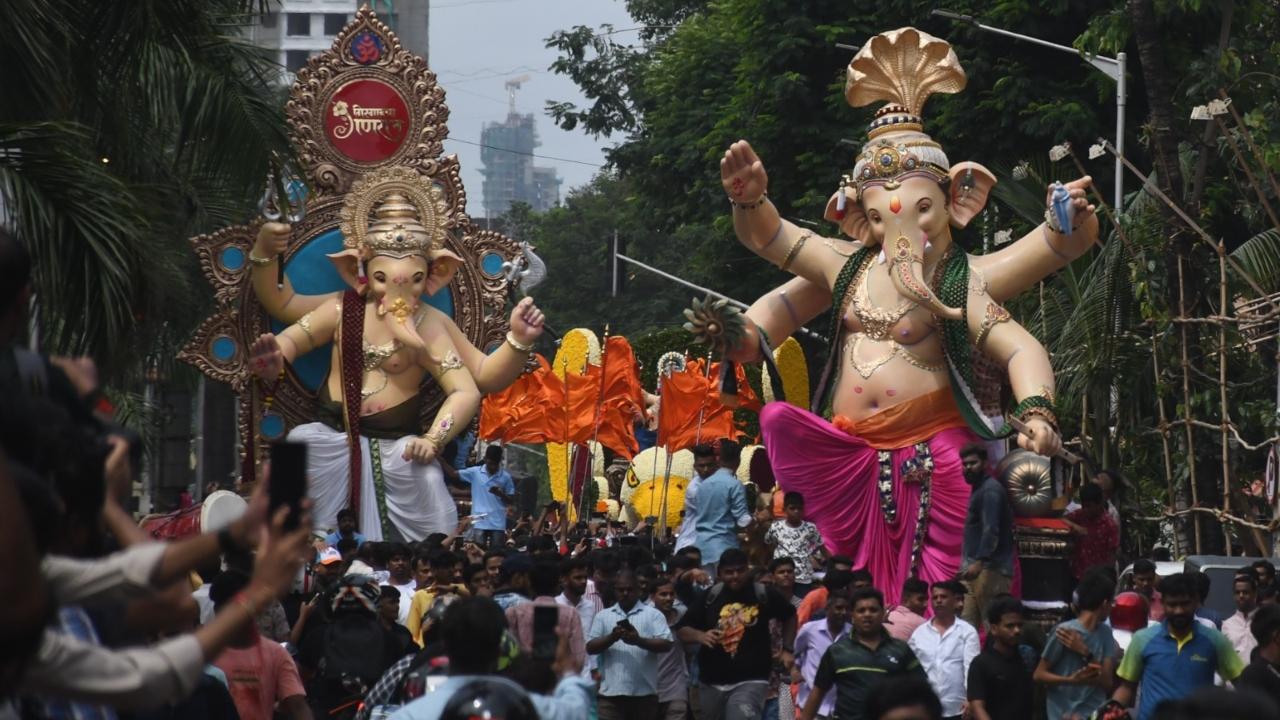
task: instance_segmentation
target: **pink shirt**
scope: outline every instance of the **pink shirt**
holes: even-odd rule
[[[898,605],[889,612],[886,618],[885,628],[891,637],[905,642],[909,641],[913,632],[926,621],[925,617],[913,612],[904,606]]]
[[[282,645],[260,636],[256,644],[245,648],[226,648],[213,664],[226,674],[229,690],[241,720],[271,720],[276,703],[287,698],[300,695],[305,696],[305,691],[294,662]]]
[[[539,606],[547,606],[557,608],[558,612],[557,630],[567,639],[571,655],[580,663],[584,663],[586,657],[584,633],[581,621],[575,609],[558,603],[555,598],[548,596],[540,596],[534,600],[522,602],[506,611],[509,629],[519,642],[522,650],[529,653],[532,649],[534,630],[534,607]]]

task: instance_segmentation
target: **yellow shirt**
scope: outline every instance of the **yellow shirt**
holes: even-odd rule
[[[455,584],[444,587],[434,585],[418,590],[414,593],[406,623],[407,628],[419,646],[423,646],[422,634],[423,630],[423,618],[433,605],[438,595],[453,593],[466,598],[469,594],[464,584]]]

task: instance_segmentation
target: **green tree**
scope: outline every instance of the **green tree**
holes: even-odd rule
[[[172,343],[185,337],[205,302],[186,237],[248,219],[271,157],[287,157],[289,150],[280,94],[274,82],[282,68],[239,36],[254,11],[264,11],[266,3],[245,0],[102,2],[86,0],[8,0],[3,4],[6,29],[0,36],[0,64],[6,71],[0,90],[0,196],[17,236],[33,253],[42,339],[50,352],[92,354],[114,379],[123,379],[163,334]]]

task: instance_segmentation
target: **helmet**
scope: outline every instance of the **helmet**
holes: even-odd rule
[[[1110,623],[1114,629],[1135,632],[1147,627],[1149,611],[1148,601],[1140,593],[1130,591],[1121,593],[1115,598],[1110,616]]]
[[[494,677],[471,680],[457,689],[453,694],[440,715],[440,720],[538,720],[539,716],[528,694],[516,684],[503,678]]]
[[[347,612],[366,612],[372,614],[376,612],[376,605],[381,592],[378,583],[371,575],[346,575],[339,582],[334,591],[332,602],[332,609],[334,613]]]

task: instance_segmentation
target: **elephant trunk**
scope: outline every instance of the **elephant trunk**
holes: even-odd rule
[[[410,300],[403,297],[391,298],[390,294],[378,301],[377,314],[393,337],[404,346],[418,350],[426,350],[426,344],[419,334],[414,322],[415,312],[419,303],[414,299]]]
[[[961,309],[947,306],[929,290],[928,286],[923,280],[923,261],[922,252],[914,252],[909,239],[901,235],[896,239],[890,279],[899,293],[926,308],[940,318],[948,320],[960,320],[963,316]]]

